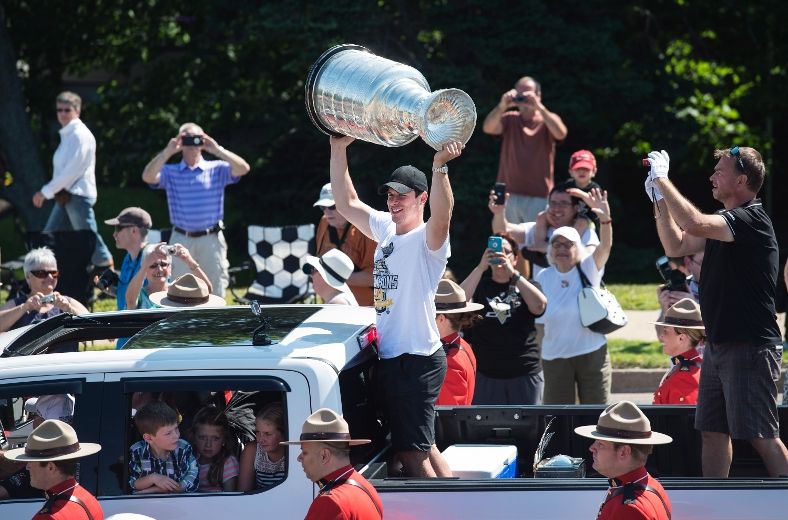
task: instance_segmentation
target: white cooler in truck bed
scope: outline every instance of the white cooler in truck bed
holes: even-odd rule
[[[454,476],[463,479],[509,478],[515,478],[517,470],[517,448],[513,445],[456,444],[448,447],[442,454],[452,471]]]

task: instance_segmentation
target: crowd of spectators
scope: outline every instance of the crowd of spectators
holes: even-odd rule
[[[584,286],[600,287],[613,244],[613,219],[607,193],[594,179],[598,168],[593,152],[583,149],[571,154],[567,181],[555,185],[553,174],[555,148],[569,132],[560,117],[545,106],[538,81],[523,76],[484,119],[484,132],[502,140],[497,182],[505,186],[505,194],[490,192],[491,233],[502,247],[485,249],[477,266],[459,283],[443,278],[450,253],[449,231],[454,203],[446,164],[464,153],[461,143],[449,143],[433,157],[431,184],[416,166],[400,166],[380,188],[389,211],[376,211],[359,199],[348,171],[347,149],[353,138],[331,138],[330,179],[314,204],[323,213],[318,223],[315,256],[305,256],[302,267],[320,299],[327,304],[374,306],[379,334],[377,375],[384,390],[383,409],[392,431],[392,442],[408,475],[451,476],[434,443],[434,404],[608,404],[613,373],[605,336],[581,324],[577,298]],[[780,440],[776,409],[782,339],[774,317],[777,275],[777,245],[772,225],[757,198],[766,170],[757,150],[738,146],[714,152],[718,161],[711,176],[712,194],[725,208],[712,215],[701,214],[668,180],[669,156],[665,151],[649,153],[645,192],[655,211],[656,231],[680,283],[659,287],[660,316],[654,325],[672,365],[654,395],[654,404],[698,404],[696,427],[702,432],[704,474],[726,477],[731,457],[731,438],[749,439],[773,475],[788,475],[788,452]],[[143,208],[129,207],[110,220],[117,249],[126,251],[114,288],[118,309],[224,304],[228,265],[223,220],[225,186],[237,183],[251,168],[242,158],[218,144],[195,123],[187,123],[145,167],[141,178],[153,188],[166,190],[173,231],[169,243],[147,243],[153,220]],[[199,487],[229,490],[271,486],[283,473],[282,410],[265,408],[257,418],[257,443],[247,445],[238,459],[213,447],[225,433],[215,414],[207,410],[193,433],[198,452],[178,436],[172,413],[158,404],[141,408],[136,421],[144,441],[133,447],[130,486],[137,492],[193,491]],[[56,100],[62,143],[55,154],[53,179],[33,198],[37,207],[50,197],[57,200],[46,230],[95,228],[95,140],[80,119],[80,98],[65,91]],[[65,313],[87,313],[81,302],[57,292],[58,264],[51,250],[42,247],[27,254],[23,267],[30,294],[11,299],[0,308],[0,332]],[[149,462],[168,452],[176,453],[177,464],[163,477],[148,477]],[[112,268],[111,256],[98,238],[92,264]],[[747,279],[730,285],[731,272]],[[203,151],[218,159],[204,159]],[[178,153],[181,161],[168,163]]]

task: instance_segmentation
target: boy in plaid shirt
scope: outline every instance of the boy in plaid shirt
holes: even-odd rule
[[[198,487],[199,468],[191,445],[180,437],[178,426],[178,413],[162,401],[154,401],[147,404],[136,413],[134,419],[137,429],[144,439],[130,446],[129,470],[130,468],[129,484],[134,493],[173,493],[196,492]]]

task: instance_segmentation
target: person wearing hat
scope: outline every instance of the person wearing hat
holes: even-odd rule
[[[535,318],[543,314],[548,301],[538,285],[526,279],[515,267],[518,256],[517,246],[510,237],[503,236],[501,253],[485,248],[479,264],[474,268],[461,285],[466,295],[472,295],[472,300],[483,306],[482,320],[464,333],[466,338],[474,347],[479,362],[473,404],[482,405],[536,405],[541,404],[544,384],[539,346],[536,337]]]
[[[470,344],[460,335],[460,331],[470,326],[482,318],[475,312],[484,309],[483,305],[467,302],[465,291],[456,283],[447,279],[443,279],[439,282],[435,298],[436,313],[436,323],[446,355],[447,363],[447,372],[436,403],[438,405],[471,405],[473,401],[477,368],[476,358]]]
[[[684,298],[669,308],[662,321],[655,322],[659,327],[659,338],[662,343],[664,352],[671,357],[672,365],[663,379],[654,395],[653,404],[693,405],[697,403],[701,366],[702,361],[698,346],[705,336],[705,329],[702,319],[699,305],[693,300],[689,298]]]
[[[211,283],[207,274],[192,256],[189,250],[181,244],[169,245],[165,243],[160,243],[146,248],[140,270],[131,281],[126,292],[126,306],[130,309],[157,307],[159,303],[154,303],[149,297],[155,292],[165,292],[170,288],[174,258],[178,260],[192,271],[188,274],[206,285],[209,294],[211,290]],[[213,301],[217,301],[222,298],[217,296]]]
[[[575,427],[575,433],[594,440],[589,449],[593,457],[593,468],[600,474],[610,479],[611,485],[597,515],[597,520],[671,520],[672,507],[668,496],[661,484],[646,471],[645,464],[654,446],[672,442],[672,437],[651,430],[650,421],[636,405],[628,400],[608,406],[602,413],[596,425]]]
[[[122,264],[115,295],[118,310],[123,310],[127,308],[126,297],[126,292],[129,284],[133,278],[140,270],[148,233],[152,226],[152,220],[148,212],[138,207],[129,207],[122,210],[117,217],[104,221],[106,225],[114,226],[113,236],[116,247],[126,251]]]
[[[566,138],[567,128],[559,115],[549,110],[542,101],[541,84],[529,75],[518,79],[513,88],[503,93],[498,103],[485,118],[483,128],[484,133],[502,138],[497,182],[505,183],[512,194],[511,204],[506,209],[510,221],[517,223],[534,221],[537,213],[545,208],[547,196],[553,185],[555,145]]]
[[[348,285],[348,281],[353,272],[353,262],[348,256],[338,249],[331,249],[319,258],[309,255],[305,259],[302,269],[311,279],[315,291],[325,304],[332,304],[358,306],[358,302]]]
[[[379,340],[378,349],[380,360],[377,367],[394,451],[399,452],[407,476],[439,477],[439,470],[430,461],[430,453],[435,452],[434,408],[446,371],[446,360],[435,321],[435,292],[449,257],[449,229],[454,202],[446,163],[460,156],[464,145],[458,142],[447,143],[432,158],[432,188],[428,195],[427,176],[414,166],[401,166],[393,171],[389,180],[379,188],[379,193],[387,196],[387,212],[377,211],[359,199],[348,170],[347,148],[355,139],[346,137],[331,137],[330,177],[336,206],[340,213],[367,236],[377,242],[374,267],[374,303]],[[425,223],[424,212],[429,199],[431,217]]]
[[[47,499],[44,505],[32,520],[85,520],[103,520],[104,516],[101,506],[94,496],[76,482],[77,463],[76,459],[97,453],[102,448],[99,444],[79,442],[74,429],[66,423],[58,420],[46,420],[33,430],[27,440],[25,447],[7,451],[4,456],[10,460],[27,463],[31,486],[44,491]]]
[[[373,305],[373,267],[375,242],[366,236],[357,228],[345,219],[336,208],[331,184],[327,183],[322,187],[318,200],[312,205],[321,209],[323,214],[318,224],[315,239],[317,256],[321,256],[331,249],[338,249],[344,253],[351,259],[353,266],[353,271],[346,281],[359,305],[368,306]]]
[[[351,439],[348,423],[336,412],[327,408],[321,408],[307,418],[302,428],[302,432],[298,441],[283,441],[281,445],[300,445],[301,452],[297,459],[301,464],[305,474],[311,481],[319,486],[320,490],[307,512],[306,520],[342,519],[353,520],[379,520],[383,518],[383,505],[374,487],[351,466],[349,455],[350,447],[370,443],[370,439]]]
[[[558,228],[551,236],[547,254],[551,266],[537,274],[536,279],[548,301],[546,312],[535,321],[545,327],[542,342],[542,358],[545,382],[543,403],[548,404],[574,404],[578,395],[581,404],[600,404],[609,402],[612,377],[612,370],[605,335],[590,330],[582,325],[579,312],[578,297],[584,285],[581,277],[585,277],[589,284],[595,287],[600,286],[612,245],[612,220],[606,192],[594,190],[589,194],[583,194],[589,207],[599,215],[601,227],[601,242],[590,255],[583,245],[576,229],[568,226]],[[575,189],[572,193],[584,193]]]
[[[206,281],[197,277],[193,273],[188,273],[178,278],[167,286],[166,290],[161,291],[150,294],[150,300],[154,305],[162,307],[213,307],[226,305],[226,300],[221,297],[210,293],[210,289]]]

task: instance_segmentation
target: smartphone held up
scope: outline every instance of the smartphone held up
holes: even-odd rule
[[[503,238],[499,236],[489,236],[487,244],[487,248],[494,252],[500,253],[503,252]],[[501,259],[492,259],[489,264],[497,265],[501,263]]]
[[[505,205],[506,183],[496,183],[494,187],[495,201],[495,205]]]

